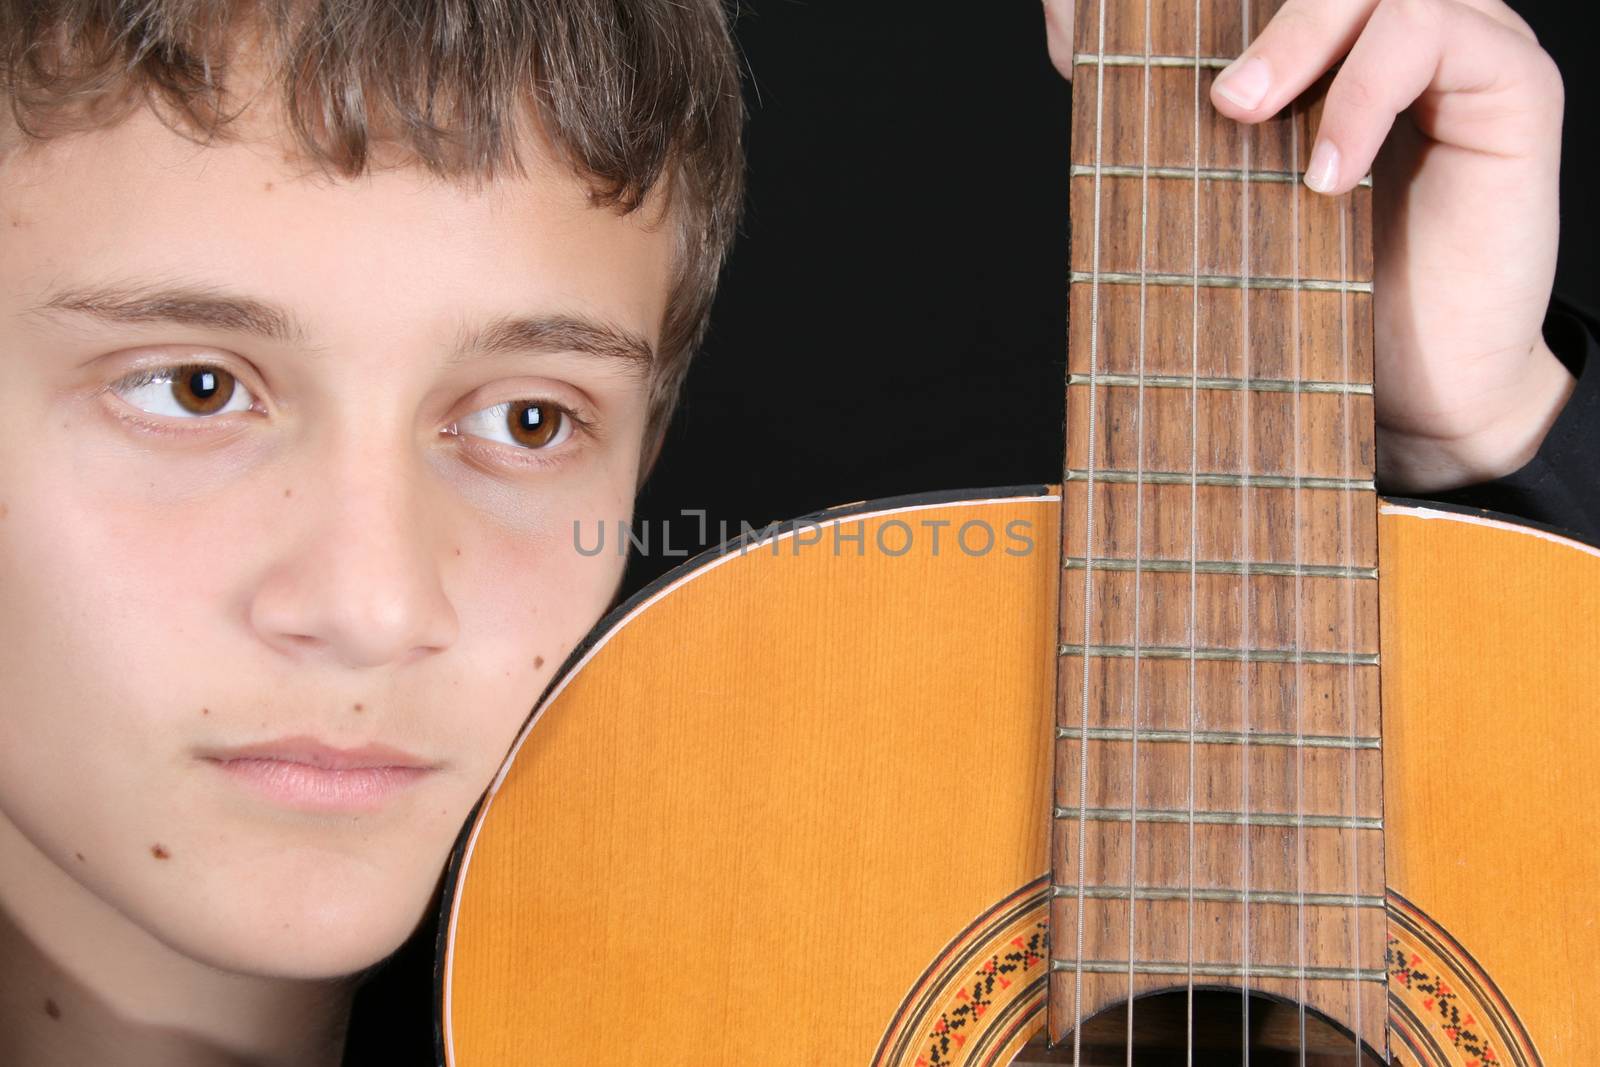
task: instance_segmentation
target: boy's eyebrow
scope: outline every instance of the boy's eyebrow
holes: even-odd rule
[[[74,286],[53,291],[41,302],[28,309],[30,315],[70,312],[85,315],[107,322],[129,324],[163,322],[249,334],[288,345],[309,347],[309,334],[292,314],[266,301],[199,286],[112,285]]]
[[[297,348],[314,348],[309,331],[291,311],[268,301],[206,287],[182,285],[172,286],[105,285],[68,287],[54,292],[28,310],[30,314],[76,313],[115,323],[164,322],[248,334]],[[623,362],[641,374],[654,362],[654,347],[648,339],[619,325],[572,315],[539,315],[523,317],[501,316],[482,326],[461,330],[446,363],[453,366],[475,358],[519,352],[577,352]]]
[[[501,316],[485,326],[463,330],[451,355],[446,358],[446,364],[454,365],[476,358],[524,351],[579,352],[619,361],[641,374],[651,366],[655,358],[654,348],[648,339],[615,324],[569,315],[544,315],[529,317]]]

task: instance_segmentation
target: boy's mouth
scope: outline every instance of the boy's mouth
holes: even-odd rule
[[[247,759],[268,760],[299,764],[326,770],[339,771],[382,768],[435,769],[438,765],[400,749],[377,743],[372,743],[356,748],[343,749],[328,745],[309,735],[297,735],[276,740],[228,749],[211,749],[200,752],[202,757],[222,762]]]
[[[297,736],[238,748],[203,752],[200,757],[219,768],[231,778],[282,805],[305,811],[352,811],[375,810],[434,771],[439,766],[399,749],[377,743],[347,750],[329,746],[310,736]]]

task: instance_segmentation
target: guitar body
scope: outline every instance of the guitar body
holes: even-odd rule
[[[1423,1064],[1581,1064],[1600,1051],[1600,1022],[1589,994],[1600,970],[1600,814],[1594,803],[1600,776],[1600,549],[1519,526],[1453,513],[1383,504],[1379,514],[1387,877],[1391,893],[1389,936],[1404,946],[1390,967],[1391,1042],[1401,1061]],[[1443,978],[1445,993],[1427,989]]]
[[[789,532],[687,564],[616,610],[564,667],[465,832],[448,874],[440,959],[440,1061],[453,1067],[649,1065],[799,1067],[1072,1062],[1039,1050],[1044,1017],[1055,721],[1060,499],[1042,488],[969,499],[935,496],[837,508]],[[1391,1045],[1398,1063],[1437,1064],[1582,1063],[1600,1041],[1588,983],[1600,975],[1600,816],[1591,800],[1600,784],[1600,551],[1536,531],[1439,511],[1384,505],[1379,515]]]

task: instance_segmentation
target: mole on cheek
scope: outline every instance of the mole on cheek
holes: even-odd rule
[[[285,488],[283,495],[286,498],[290,498],[292,495],[292,488]]]
[[[361,703],[355,703],[353,706],[353,711],[358,712],[358,713],[364,711],[364,705]]]
[[[536,655],[533,662],[534,669],[542,668],[545,662],[544,657]]]
[[[155,858],[163,860],[169,858],[170,854],[161,844],[154,844],[151,848],[151,853]]]
[[[44,1010],[47,1015],[53,1019],[60,1019],[62,1014],[60,1007],[52,998],[46,998],[44,1004]]]
[[[81,852],[75,852],[75,858],[81,862],[86,860],[84,856]]]
[[[202,715],[209,715],[209,708],[202,707]]]

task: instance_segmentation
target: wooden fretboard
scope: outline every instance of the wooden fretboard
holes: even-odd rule
[[[1317,123],[1312,98],[1252,129],[1222,117],[1208,101],[1213,76],[1266,24],[1277,1],[1078,0],[1072,134],[1070,352],[1064,478],[1050,1036],[1070,1044],[1078,1022],[1148,991],[1199,987],[1251,989],[1308,1005],[1383,1049],[1386,1013],[1371,336],[1370,187],[1328,199],[1300,183]]]

